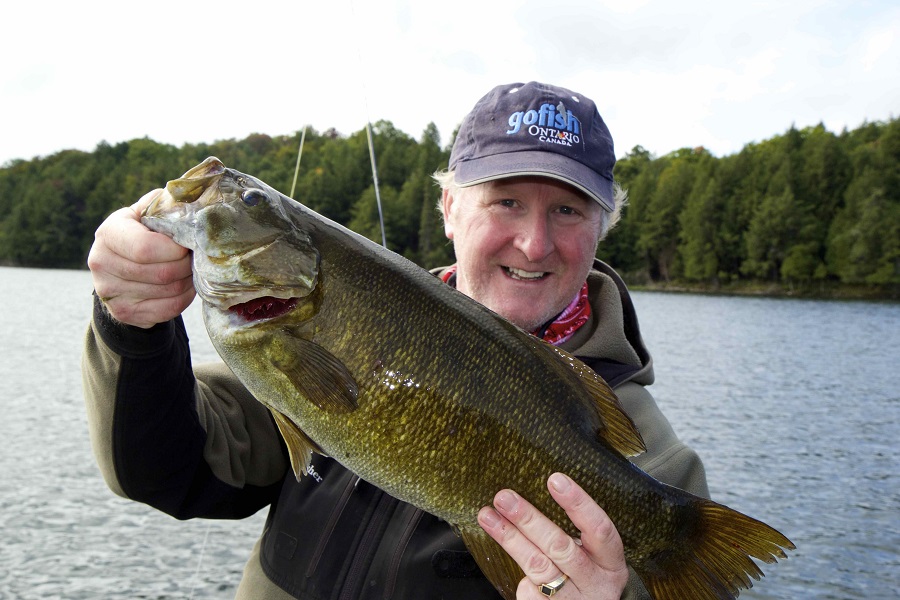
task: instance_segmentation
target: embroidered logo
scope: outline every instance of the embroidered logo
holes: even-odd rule
[[[524,126],[527,133],[541,142],[572,146],[579,144],[581,140],[581,124],[578,118],[561,101],[555,106],[550,103],[544,103],[536,110],[532,109],[514,112],[509,116],[508,123],[510,128],[505,132],[509,135],[518,134]]]

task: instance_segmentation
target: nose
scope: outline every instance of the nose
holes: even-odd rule
[[[555,247],[552,228],[548,215],[536,213],[520,222],[520,228],[516,236],[514,246],[523,253],[529,262],[536,263],[544,259],[552,253]]]

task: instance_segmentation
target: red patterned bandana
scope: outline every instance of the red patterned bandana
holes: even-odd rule
[[[591,308],[588,293],[588,285],[586,281],[581,289],[570,304],[553,320],[539,329],[531,332],[535,336],[540,337],[549,343],[555,345],[559,345],[570,339],[580,327],[588,321],[591,314]]]
[[[591,314],[591,308],[588,293],[588,285],[586,281],[571,303],[554,319],[531,333],[554,345],[559,345],[570,339],[578,329],[588,321]],[[441,280],[455,288],[456,264],[446,270],[441,276]]]

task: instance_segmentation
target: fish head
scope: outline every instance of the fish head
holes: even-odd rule
[[[294,202],[256,178],[225,167],[219,159],[211,156],[178,179],[168,182],[164,190],[144,212],[140,221],[150,229],[168,235],[177,243],[193,251],[193,275],[195,288],[207,307],[229,313],[233,318],[232,325],[250,325],[277,317],[291,310],[298,301],[311,295],[316,287],[319,273],[320,257],[307,232],[295,224],[289,204]]]

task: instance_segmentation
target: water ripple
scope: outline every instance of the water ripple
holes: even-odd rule
[[[653,355],[658,380],[651,390],[675,428],[704,458],[713,497],[779,528],[799,546],[788,561],[764,566],[766,577],[742,599],[852,599],[896,597],[896,574],[900,569],[900,399],[895,381],[900,353],[900,305],[639,293],[634,295],[644,336]],[[0,598],[40,599],[149,598],[232,598],[249,552],[263,528],[263,513],[239,522],[175,520],[145,506],[115,497],[102,480],[91,453],[82,397],[79,364],[83,336],[91,306],[89,273],[0,268],[0,298],[8,308],[29,301],[29,317],[0,320],[0,342],[5,351],[0,367],[0,395],[3,399],[0,439],[4,440],[0,489],[0,565]],[[195,305],[186,314],[195,361],[216,359]]]

